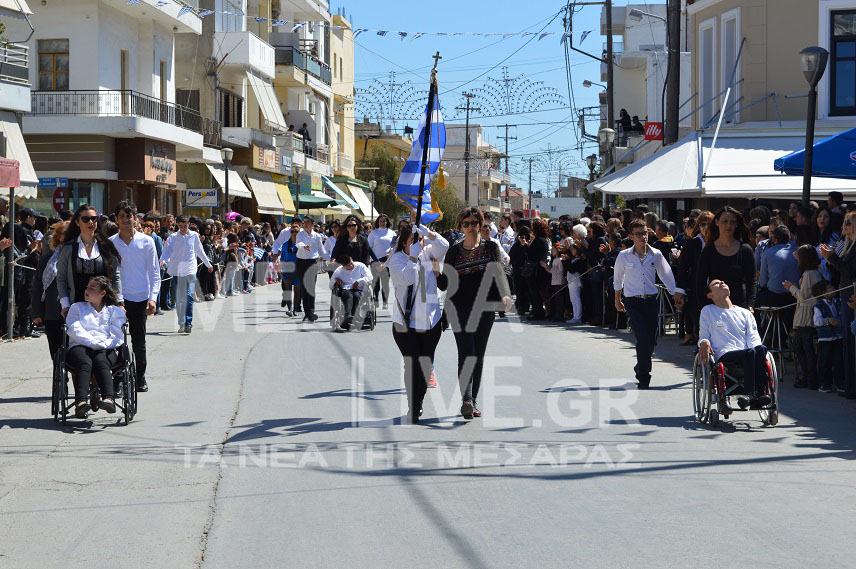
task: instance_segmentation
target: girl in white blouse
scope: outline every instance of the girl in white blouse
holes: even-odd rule
[[[422,413],[422,405],[427,389],[427,378],[433,368],[434,354],[441,335],[441,311],[435,273],[440,271],[440,265],[449,247],[449,243],[441,236],[422,225],[415,228],[408,224],[400,227],[394,252],[387,261],[394,292],[392,312],[393,320],[393,337],[404,359],[405,367],[405,381],[411,422],[417,423]]]
[[[66,318],[66,331],[69,338],[69,347],[66,359],[73,372],[76,405],[74,414],[78,418],[85,418],[90,408],[88,401],[90,378],[94,375],[98,385],[102,399],[100,407],[113,414],[116,410],[113,379],[111,370],[118,360],[117,348],[124,343],[123,327],[126,321],[125,310],[117,305],[117,296],[108,279],[102,275],[90,279],[85,289],[85,301],[72,304]]]

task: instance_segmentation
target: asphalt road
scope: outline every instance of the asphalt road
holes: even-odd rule
[[[856,404],[833,395],[782,388],[783,415],[777,428],[762,428],[756,413],[737,414],[732,423],[710,431],[691,420],[690,353],[671,336],[661,342],[651,391],[637,392],[631,379],[634,353],[627,334],[593,328],[522,324],[512,317],[494,326],[480,404],[485,417],[466,423],[459,415],[455,344],[451,333],[442,335],[436,366],[441,388],[429,391],[422,425],[401,424],[404,411],[400,357],[392,340],[389,314],[382,311],[376,331],[333,334],[324,322],[306,326],[285,318],[278,304],[278,288],[267,286],[250,295],[199,305],[192,336],[176,335],[172,312],[151,320],[149,392],[141,395],[140,414],[128,427],[102,412],[62,429],[49,418],[50,371],[44,339],[0,345],[0,567],[163,567],[167,568],[306,567],[760,567],[856,567],[851,535],[856,523]]]

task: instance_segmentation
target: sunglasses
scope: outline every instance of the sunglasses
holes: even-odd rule
[[[461,227],[465,229],[472,227],[478,227],[480,226],[480,222],[476,221],[462,221],[461,223]]]
[[[81,215],[79,218],[82,222],[86,223],[93,222],[97,223],[98,219],[98,215],[94,216]]]
[[[355,223],[349,223],[345,226],[348,227],[357,227],[357,224]]]

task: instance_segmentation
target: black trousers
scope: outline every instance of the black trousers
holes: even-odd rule
[[[549,274],[539,265],[534,268],[534,274],[527,278],[527,282],[529,290],[529,296],[531,304],[531,316],[537,319],[543,319],[546,317],[545,302],[548,296],[547,292],[549,284]]]
[[[530,310],[530,304],[531,306],[528,284],[522,274],[522,267],[514,267],[512,273],[512,279],[514,284],[513,289],[516,295],[515,302],[515,307],[517,314],[522,315]]]
[[[280,273],[280,280],[282,292],[282,299],[285,303],[287,308],[291,308],[293,304],[295,310],[299,310],[301,305],[300,287],[296,273]]]
[[[815,348],[816,330],[812,327],[797,327],[793,329],[791,338],[795,356],[802,374],[802,379],[807,383],[810,388],[814,389],[818,387],[817,364],[817,359]]]
[[[844,362],[843,357],[843,339],[836,339],[838,340],[822,341],[818,342],[818,376],[822,384],[835,386],[838,389],[845,389],[844,381],[843,366]]]
[[[344,323],[349,325],[360,304],[363,292],[362,290],[343,289],[339,289],[338,295],[342,302],[345,316]]]
[[[659,304],[657,296],[645,299],[637,298],[628,298],[624,300],[625,307],[636,341],[636,351],[637,363],[634,369],[636,378],[640,385],[646,386],[650,383],[652,366],[652,356],[657,343]]]
[[[300,282],[300,298],[302,302],[305,316],[309,317],[315,314],[315,288],[317,273],[316,267],[317,259],[298,259],[296,264],[298,278]]]
[[[48,341],[51,358],[53,360],[57,352],[63,346],[64,337],[63,320],[44,320],[45,332]]]
[[[490,334],[495,318],[495,312],[483,312],[479,318],[477,327],[473,330],[469,324],[470,314],[461,315],[461,325],[463,329],[454,333],[458,354],[458,376],[463,402],[470,402],[475,406],[482,378],[484,359]]]
[[[724,354],[718,361],[724,364],[726,367],[736,365],[742,368],[744,376],[744,391],[748,396],[755,397],[762,394],[764,385],[767,379],[766,364],[767,349],[762,345],[751,349],[733,351]]]
[[[405,331],[393,324],[393,338],[404,360],[405,372],[405,384],[408,400],[409,413],[411,418],[418,417],[419,411],[422,407],[427,388],[427,379],[430,375],[433,368],[434,355],[442,332],[441,322],[428,331],[421,331],[410,328]]]
[[[66,359],[69,367],[73,372],[73,380],[75,392],[75,398],[79,400],[89,398],[90,379],[94,375],[102,397],[112,397],[114,393],[114,384],[111,369],[119,361],[115,350],[97,350],[81,346],[74,346],[67,352]]]
[[[136,365],[136,377],[138,383],[144,383],[147,366],[146,349],[146,301],[136,302],[125,300],[125,307]]]

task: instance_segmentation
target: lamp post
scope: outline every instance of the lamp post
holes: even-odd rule
[[[613,146],[615,141],[616,133],[614,129],[606,127],[608,128],[601,128],[598,133],[598,137],[601,147],[606,147],[605,156],[606,154],[606,162],[604,171],[613,165]]]
[[[590,173],[589,181],[591,182],[595,181],[594,171],[596,167],[597,159],[598,158],[596,154],[592,154],[586,157],[586,164],[589,169]]]
[[[827,65],[829,53],[823,48],[814,46],[803,49],[800,53],[802,70],[809,86],[806,132],[805,141],[804,173],[803,182],[802,203],[803,207],[809,207],[810,202],[811,180],[813,165],[813,151],[817,101],[817,86],[824,74]]]
[[[376,180],[372,180],[368,182],[369,189],[372,195],[372,209],[371,213],[372,221],[376,221],[376,217],[375,198],[377,184]]]
[[[224,202],[223,211],[223,219],[226,220],[226,216],[230,210],[229,191],[229,167],[234,153],[233,149],[227,147],[221,148],[221,156],[224,164],[225,172]]]
[[[588,80],[584,80],[582,84],[584,88],[591,88],[592,86],[596,86],[600,87],[604,89],[608,89],[606,85]]]

